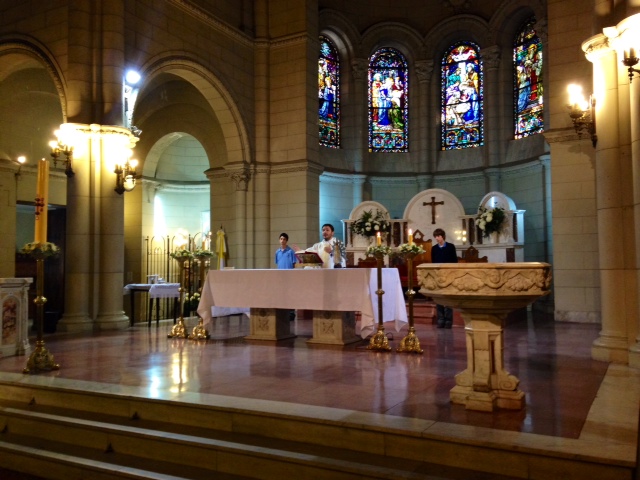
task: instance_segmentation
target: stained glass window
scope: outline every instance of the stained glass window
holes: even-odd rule
[[[340,82],[339,59],[336,49],[327,37],[320,36],[320,53],[318,63],[318,87],[319,109],[318,113],[319,133],[319,145],[335,148],[339,148],[340,144],[340,93],[339,86]]]
[[[533,134],[539,133],[544,130],[543,114],[543,87],[542,78],[543,70],[542,43],[534,30],[535,18],[531,18],[523,26],[518,33],[514,42],[513,58],[514,66],[514,130],[516,139],[523,138]]]
[[[369,138],[369,152],[408,152],[408,108],[407,104],[408,86],[408,72],[407,63],[402,54],[396,50],[389,48],[384,48],[377,51],[371,58],[368,71]]]
[[[441,100],[442,108],[441,113],[442,131],[441,146],[442,150],[467,148],[481,146],[484,140],[483,123],[483,65],[479,55],[479,49],[475,44],[468,42],[461,42],[451,47],[442,59],[441,72]]]

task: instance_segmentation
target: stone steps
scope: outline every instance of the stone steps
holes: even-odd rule
[[[602,465],[592,460],[568,455],[553,455],[520,446],[515,447],[492,440],[447,436],[430,421],[375,415],[360,412],[293,405],[284,413],[279,402],[259,402],[236,398],[210,396],[220,401],[209,405],[196,404],[185,401],[163,401],[130,395],[85,391],[76,387],[52,388],[9,382],[0,385],[0,456],[3,468],[54,479],[197,479],[355,479],[488,479],[545,478],[531,474],[536,465],[554,465],[563,471],[563,478],[631,479],[631,469],[621,465]]]

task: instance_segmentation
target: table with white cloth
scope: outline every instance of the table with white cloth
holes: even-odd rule
[[[180,294],[180,283],[159,283],[155,284],[129,284],[124,287],[123,295],[131,295],[130,300],[131,313],[130,326],[133,326],[135,318],[135,301],[134,294],[137,292],[147,292],[149,297],[148,327],[151,323],[153,304],[154,299],[156,302],[156,325],[159,326],[159,300],[163,298],[174,298],[173,318],[175,324],[176,320],[177,304]]]
[[[290,270],[260,269],[210,270],[206,277],[197,312],[206,321],[211,320],[211,307],[243,307],[251,309],[251,321],[259,325],[267,321],[260,311],[270,309],[283,311],[278,322],[289,330],[288,311],[293,309],[314,311],[314,337],[316,337],[315,318],[327,318],[328,312],[361,312],[360,337],[364,338],[373,333],[378,323],[377,269],[352,268],[354,269],[294,269]],[[398,272],[396,268],[382,268],[383,308],[383,322],[393,321],[398,332],[407,321],[406,307]],[[277,334],[272,339],[282,339]],[[285,334],[282,338],[291,337]]]

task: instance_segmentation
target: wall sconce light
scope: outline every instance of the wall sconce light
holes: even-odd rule
[[[462,242],[463,245],[466,245],[467,239],[467,234],[466,230],[457,230],[455,231],[456,239],[457,241]]]
[[[593,146],[595,148],[597,143],[596,124],[595,110],[596,100],[592,94],[588,101],[583,98],[581,86],[571,84],[568,88],[570,98],[570,102],[568,106],[570,116],[577,134],[581,137],[583,133],[589,133]]]
[[[640,74],[640,69],[632,68],[637,64],[639,59],[636,55],[635,49],[631,48],[630,50],[624,50],[624,54],[623,63],[628,69],[628,74],[631,84],[633,77],[634,73]]]
[[[21,169],[22,165],[26,162],[26,157],[24,156],[19,156],[15,161],[18,165],[18,169],[15,174],[16,179],[18,179],[21,175]]]
[[[134,159],[127,159],[124,165],[116,164],[114,172],[116,175],[116,186],[114,190],[121,195],[125,192],[130,192],[135,188],[137,175],[136,172],[138,161]]]
[[[65,162],[65,173],[68,178],[72,178],[75,174],[72,168],[73,146],[63,142],[60,135],[60,131],[56,130],[54,133],[56,139],[49,142],[51,150],[50,154],[54,163],[54,167],[57,167],[57,163],[61,154],[64,154],[66,160],[59,160]]]

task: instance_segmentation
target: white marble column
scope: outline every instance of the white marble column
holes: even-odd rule
[[[415,146],[415,155],[413,162],[414,172],[420,172],[435,171],[435,164],[431,170],[430,166],[434,161],[436,148],[429,148],[429,137],[428,133],[437,129],[437,125],[433,124],[430,120],[438,117],[429,114],[429,98],[430,80],[433,74],[434,64],[433,60],[421,60],[416,62],[415,67],[416,74],[418,81],[418,102],[417,129],[412,132],[416,138],[410,140]]]
[[[235,185],[235,211],[236,227],[235,231],[236,239],[232,243],[237,252],[234,256],[237,260],[235,266],[239,268],[246,268],[247,223],[247,189],[250,178],[250,174],[247,168],[242,168],[231,172],[230,177]]]
[[[617,54],[607,47],[604,36],[600,35],[592,38],[583,44],[583,49],[587,53],[587,59],[593,63],[594,90],[597,100],[595,112],[598,138],[595,157],[596,201],[598,232],[598,248],[601,295],[601,309],[602,327],[599,338],[595,340],[592,346],[592,358],[599,360],[623,363],[628,363],[628,344],[626,323],[625,280],[625,244],[618,241],[623,220],[623,208],[625,181],[621,174],[621,164],[624,160],[621,156],[619,141],[620,119],[618,115]],[[616,236],[616,248],[611,248],[612,235]]]
[[[115,192],[116,179],[114,168],[117,163],[123,163],[127,158],[127,151],[133,148],[138,140],[127,128],[121,127],[92,125],[93,133],[93,150],[100,155],[100,162],[96,166],[96,180],[97,188],[94,200],[98,206],[95,224],[99,230],[96,275],[98,282],[98,312],[94,327],[101,330],[108,330],[126,328],[129,324],[129,318],[124,314],[122,289],[124,284],[124,196]]]
[[[92,232],[92,204],[93,172],[96,160],[93,156],[91,130],[89,125],[79,124],[67,124],[60,127],[71,129],[74,149],[73,166],[75,176],[67,180],[67,200],[65,270],[65,284],[64,313],[57,325],[57,331],[68,332],[89,331],[93,329],[93,310],[95,294],[92,272],[93,259],[92,255],[94,239]]]

